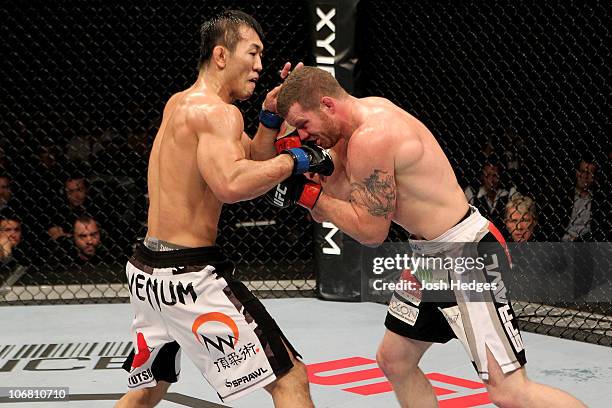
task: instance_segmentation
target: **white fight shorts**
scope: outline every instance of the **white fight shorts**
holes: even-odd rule
[[[232,279],[234,265],[224,258],[218,247],[191,248],[168,251],[154,251],[141,244],[127,264],[126,270],[134,316],[131,331],[135,351],[126,360],[124,367],[129,373],[127,386],[131,389],[155,386],[158,381],[177,382],[180,370],[180,350],[183,350],[217,392],[222,401],[230,401],[269,384],[291,369],[293,365],[287,349],[295,356],[299,356],[259,300],[240,282]]]
[[[480,377],[484,380],[488,380],[487,347],[505,374],[514,371],[526,363],[525,351],[515,314],[506,295],[506,289],[501,275],[511,272],[511,263],[504,239],[496,227],[481,215],[476,208],[471,207],[465,217],[455,226],[434,240],[424,241],[414,240],[410,241],[413,257],[421,257],[422,264],[439,265],[423,271],[404,270],[401,280],[417,282],[418,289],[396,290],[391,298],[385,323],[387,329],[401,336],[426,342],[446,343],[453,338],[459,339],[463,345]],[[434,289],[428,291],[422,279],[428,280]],[[440,282],[446,282],[445,290],[440,290]]]

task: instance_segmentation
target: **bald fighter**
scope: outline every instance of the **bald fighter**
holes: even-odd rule
[[[268,93],[260,117],[260,126],[252,141],[244,132],[242,114],[231,102],[250,98],[262,69],[262,28],[252,17],[239,11],[226,11],[202,24],[199,76],[191,87],[172,96],[166,104],[161,125],[153,145],[148,167],[148,188],[149,200],[147,236],[125,267],[135,316],[131,328],[135,353],[129,356],[123,367],[129,371],[128,384],[129,392],[117,403],[117,407],[154,406],[162,399],[170,384],[179,380],[181,349],[185,352],[223,401],[230,401],[263,387],[271,394],[276,407],[312,407],[305,367],[298,359],[299,355],[264,307],[244,285],[233,278],[234,267],[215,244],[222,205],[257,197],[288,177],[308,171],[330,174],[333,170],[331,158],[319,147],[293,147],[289,144],[278,157],[273,144],[282,120],[275,112],[278,87]],[[285,78],[291,66],[286,64],[280,76]]]
[[[362,244],[374,246],[381,244],[387,236],[392,221],[421,239],[409,241],[413,252],[423,257],[456,257],[457,249],[466,249],[461,243],[470,242],[478,252],[472,255],[495,260],[509,270],[503,239],[498,230],[473,207],[469,206],[447,158],[433,135],[421,122],[386,99],[373,97],[359,99],[349,95],[328,72],[312,67],[305,67],[291,73],[283,84],[277,101],[278,111],[288,123],[296,127],[301,139],[330,149],[336,169],[332,176],[311,179],[294,175],[271,192],[276,195],[275,205],[283,207],[298,202],[309,209],[314,219],[320,222],[329,221]],[[378,363],[390,381],[402,407],[436,407],[437,401],[431,385],[418,366],[420,358],[434,342],[444,343],[455,337],[461,340],[478,373],[485,382],[491,399],[495,404],[505,407],[583,407],[580,402],[565,392],[529,381],[525,373],[525,351],[514,313],[502,290],[483,293],[481,301],[471,301],[471,295],[455,289],[450,302],[428,301],[425,293],[417,290],[398,290],[393,293],[385,323],[387,329],[377,354]],[[487,268],[474,268],[467,274],[457,268],[441,271],[442,277],[460,279],[470,278],[482,283],[494,280]],[[503,289],[503,282],[496,280],[498,287]]]

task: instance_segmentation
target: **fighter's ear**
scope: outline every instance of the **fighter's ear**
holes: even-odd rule
[[[327,111],[330,113],[334,113],[336,108],[335,101],[334,99],[328,96],[323,96],[320,101],[321,107],[322,110]]]
[[[227,59],[229,52],[229,50],[225,47],[221,45],[216,45],[213,49],[212,58],[217,67],[221,69],[225,68],[225,67],[227,63]]]

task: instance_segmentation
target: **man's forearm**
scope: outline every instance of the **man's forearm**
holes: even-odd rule
[[[227,197],[218,197],[225,202],[234,202],[247,200],[255,198],[265,193],[287,178],[292,174],[294,166],[293,160],[289,155],[283,154],[266,161],[242,160],[237,166],[227,180]]]
[[[257,131],[251,142],[251,159],[258,161],[268,160],[276,156],[276,151],[274,145],[278,132],[277,130],[267,128],[259,123]]]
[[[351,202],[346,201],[335,198],[323,192],[311,212],[314,218],[318,220],[327,221],[331,222],[343,232],[347,234],[362,244],[370,246],[375,246],[380,244],[384,238],[381,239],[377,237],[374,230],[363,224],[360,220],[358,215]]]

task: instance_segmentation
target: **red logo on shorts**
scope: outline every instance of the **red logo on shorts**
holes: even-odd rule
[[[137,334],[137,353],[134,357],[132,364],[132,368],[137,368],[141,366],[149,359],[151,354],[148,346],[143,334],[139,331]]]

